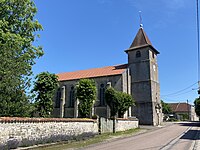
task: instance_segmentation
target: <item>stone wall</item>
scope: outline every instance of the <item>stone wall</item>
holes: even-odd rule
[[[39,144],[47,143],[70,140],[79,138],[83,138],[93,136],[98,133],[98,125],[96,121],[91,119],[53,119],[55,118],[49,119],[45,119],[17,118],[11,118],[3,117],[1,118],[0,119],[0,149],[9,149],[16,148],[20,146],[29,146]]]
[[[138,123],[139,125],[138,119],[134,119],[130,120],[126,119],[117,119],[116,124],[116,131],[123,131],[135,128],[138,128]]]
[[[82,139],[90,137],[98,134],[100,125],[101,133],[109,132],[113,132],[113,121],[109,119],[100,118],[100,124],[95,120],[91,119],[63,118],[29,118],[7,117],[0,117],[0,149],[13,149],[19,147],[31,146],[32,145],[48,143],[78,139]],[[138,119],[116,119],[116,131],[122,131],[138,127]]]
[[[123,131],[135,128],[138,128],[139,122],[137,118],[125,119],[118,118],[117,120],[116,118],[116,124],[115,122],[116,128],[115,127],[116,131]],[[101,133],[112,132],[113,130],[113,120],[104,118],[100,118],[100,131]]]

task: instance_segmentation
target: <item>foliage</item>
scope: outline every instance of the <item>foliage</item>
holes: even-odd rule
[[[131,95],[126,93],[121,92],[117,92],[117,96],[120,100],[119,99],[120,104],[118,112],[119,117],[123,117],[124,113],[132,106],[135,104],[133,99]]]
[[[48,72],[42,72],[36,76],[36,80],[34,84],[34,88],[33,91],[37,94],[35,104],[36,109],[41,117],[49,117],[51,112],[52,112],[53,108],[53,100],[55,92],[55,91],[58,87],[58,80],[56,75],[55,74],[51,74]]]
[[[86,79],[81,79],[76,86],[76,95],[79,101],[80,102],[78,106],[81,118],[82,117],[89,117],[91,112],[91,110],[96,98],[96,91],[97,91],[94,80]]]
[[[37,47],[33,45],[33,41],[34,42],[37,35],[36,32],[42,29],[42,26],[34,18],[37,11],[35,4],[30,0],[1,0],[0,3],[0,63],[0,111],[0,116],[27,116],[28,109],[29,105],[29,101],[26,95],[27,88],[30,87],[30,76],[32,73],[32,67],[35,63],[35,59],[43,55],[42,47]]]
[[[166,103],[162,100],[161,99],[162,111],[164,114],[168,114],[172,113],[172,110],[169,104]]]
[[[167,121],[174,122],[178,121],[178,119],[174,118],[169,118],[169,120]]]
[[[118,112],[119,117],[122,117],[127,110],[128,110],[130,106],[134,105],[134,101],[131,95],[130,95],[126,93],[120,92],[115,90],[115,89],[111,87],[107,89],[106,88],[105,95],[106,102],[110,108],[111,112],[111,116],[113,117],[117,115]]]
[[[198,116],[200,116],[200,98],[196,98],[194,102],[195,106],[195,111]]]
[[[114,88],[110,87],[106,89],[105,94],[105,99],[107,104],[110,108],[111,114],[112,117],[116,116],[117,112],[118,114],[120,104],[119,99],[117,97],[117,93]]]
[[[189,120],[189,115],[187,114],[180,114],[181,118],[182,121],[186,121]]]

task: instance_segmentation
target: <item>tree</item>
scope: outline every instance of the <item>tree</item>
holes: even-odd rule
[[[129,107],[133,105],[134,103],[132,96],[126,93],[120,92],[115,90],[114,88],[110,87],[106,89],[105,93],[105,97],[107,105],[110,107],[111,115],[111,116],[113,119],[113,133],[117,132],[116,131],[115,123],[117,112],[120,118],[121,117],[125,114],[124,113],[129,109]]]
[[[195,111],[198,116],[200,116],[200,98],[196,98],[194,102],[195,106]]]
[[[79,101],[78,110],[79,108],[80,116],[84,118],[85,118],[90,116],[91,110],[94,103],[96,99],[96,91],[97,91],[94,80],[86,79],[81,79],[76,86],[76,95]]]
[[[33,19],[37,11],[35,4],[30,0],[1,0],[0,3],[0,63],[0,111],[0,116],[28,116],[27,111],[29,103],[28,98],[26,92],[30,85],[30,76],[32,73],[32,67],[35,63],[35,59],[43,55],[43,51],[41,47],[37,47],[33,45],[33,41],[34,42],[37,35],[36,32],[42,29],[42,27],[37,20]]]
[[[115,117],[117,114],[119,110],[120,106],[120,102],[118,98],[117,97],[117,93],[115,89],[111,87],[110,87],[106,89],[105,94],[105,99],[107,104],[110,108],[111,113],[111,117]]]
[[[170,106],[168,106],[170,105],[166,103],[162,100],[161,99],[162,111],[164,114],[168,114],[172,113],[172,110]]]
[[[118,92],[117,95],[118,98],[120,98],[119,103],[120,101],[120,104],[118,112],[118,116],[122,118],[125,113],[129,108],[135,104],[135,103],[131,95],[123,92]]]
[[[55,92],[58,87],[58,80],[56,75],[48,72],[42,72],[36,76],[36,82],[35,80],[34,85],[33,92],[35,92],[37,96],[36,95],[35,107],[38,112],[41,118],[42,117],[49,117],[53,109],[53,100]]]
[[[127,110],[128,110],[130,106],[134,105],[134,101],[131,95],[129,95],[129,94],[118,91],[117,91],[113,88],[111,87],[107,89],[106,88],[105,95],[106,102],[110,108],[111,112],[111,116],[114,117],[117,115],[118,112],[119,117],[122,117]]]

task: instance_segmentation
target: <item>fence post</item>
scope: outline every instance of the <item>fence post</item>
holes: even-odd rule
[[[99,134],[103,133],[101,131],[101,117],[98,117],[98,130]]]

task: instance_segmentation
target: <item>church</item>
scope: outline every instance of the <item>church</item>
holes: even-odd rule
[[[111,86],[115,89],[132,95],[135,101],[135,106],[130,107],[128,111],[125,113],[124,118],[126,118],[134,116],[138,118],[140,124],[149,125],[159,125],[162,121],[162,112],[160,98],[160,87],[158,77],[158,73],[157,56],[159,53],[157,49],[155,49],[144,30],[141,24],[140,27],[131,45],[125,52],[128,56],[128,63],[119,65],[102,67],[72,72],[61,73],[57,74],[58,76],[60,87],[56,93],[55,98],[53,116],[56,117],[75,118],[79,116],[78,109],[78,101],[75,97],[75,87],[78,81],[85,78],[94,80],[97,88],[97,98],[92,110],[92,114],[95,114],[101,117],[110,118],[110,112],[109,108],[106,104],[104,93],[105,93],[105,89],[109,86]]]

